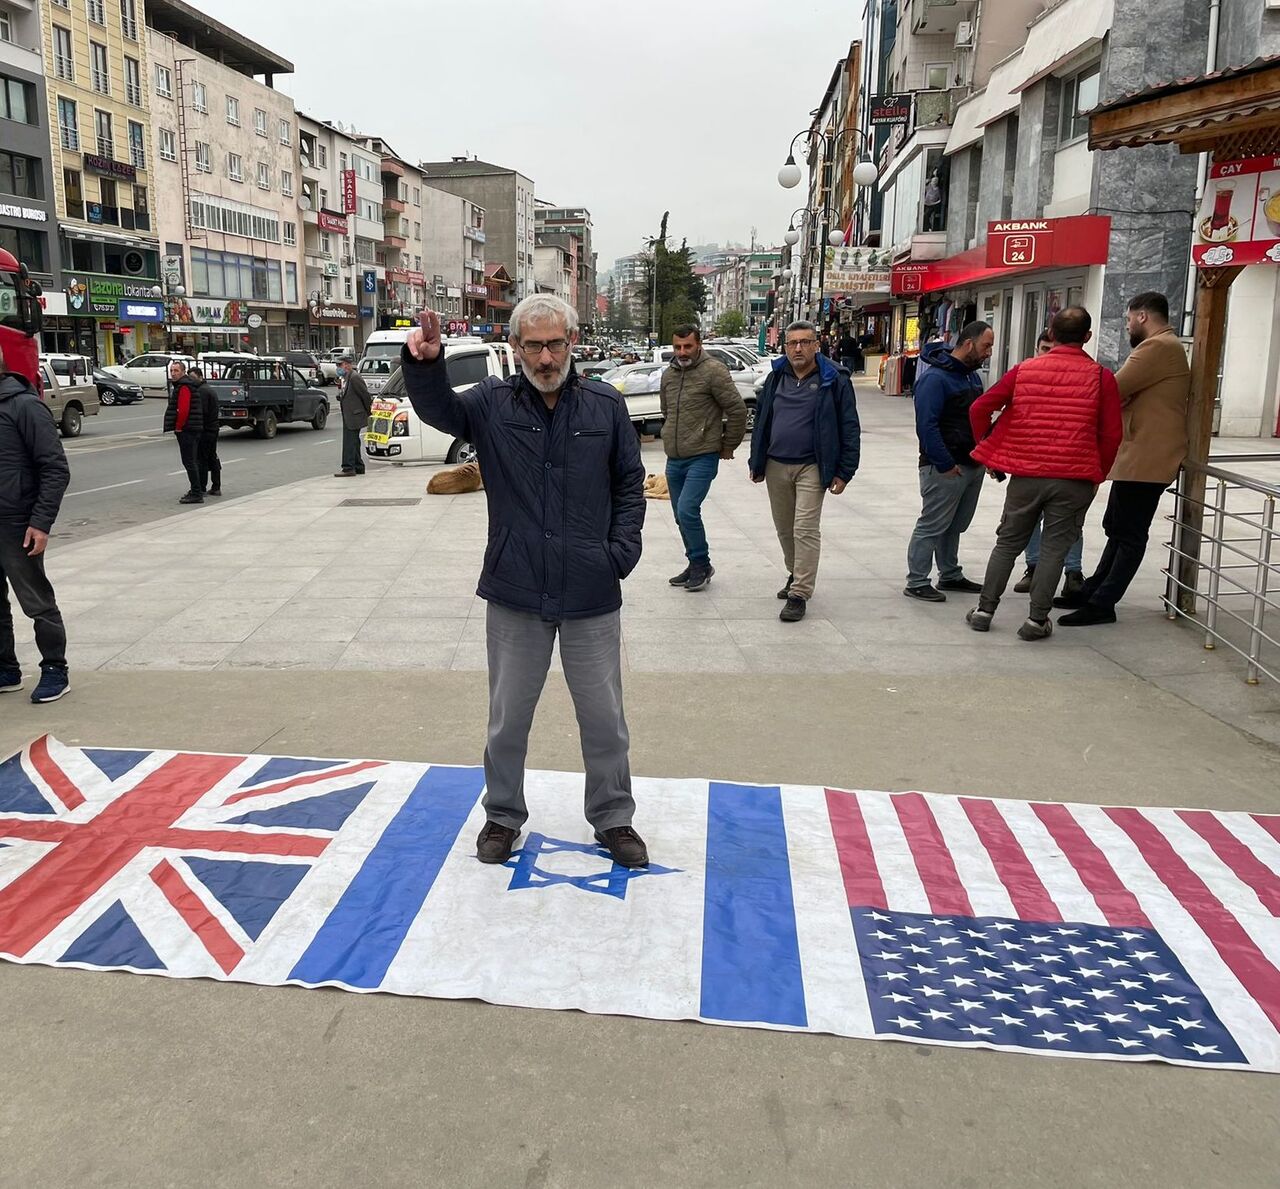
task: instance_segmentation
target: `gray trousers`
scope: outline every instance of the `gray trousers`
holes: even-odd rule
[[[483,802],[488,819],[518,831],[528,818],[524,789],[525,763],[532,720],[549,670],[555,639],[559,635],[561,660],[578,721],[585,772],[585,817],[599,831],[631,824],[635,808],[629,766],[629,736],[623,710],[621,670],[621,612],[551,623],[531,613],[517,612],[489,602],[486,622],[490,711],[484,763],[487,787]]]
[[[907,553],[908,571],[906,584],[910,587],[928,586],[935,555],[940,579],[946,581],[963,578],[963,570],[958,558],[959,538],[970,526],[976,509],[986,469],[979,465],[961,466],[959,475],[941,474],[933,464],[918,468],[923,510],[911,537]]]
[[[1016,562],[1025,549],[1038,520],[1044,515],[1040,554],[1030,595],[1030,617],[1039,621],[1048,617],[1067,553],[1078,537],[1097,488],[1087,480],[1036,478],[1014,476],[1009,479],[1004,510],[997,531],[997,540],[986,569],[985,580],[978,604],[980,611],[995,613]]]

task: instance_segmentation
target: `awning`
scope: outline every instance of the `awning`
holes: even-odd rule
[[[986,126],[1017,108],[1020,101],[1011,88],[1017,77],[1017,54],[997,66],[990,75],[987,86],[960,104],[956,111],[951,131],[946,144],[945,153],[950,155],[981,140]]]
[[[77,224],[60,223],[59,227],[64,235],[71,239],[94,242],[116,242],[121,244],[146,250],[158,250],[158,240],[153,238],[149,239],[96,227],[87,227]]]

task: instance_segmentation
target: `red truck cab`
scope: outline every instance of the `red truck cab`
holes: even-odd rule
[[[8,370],[26,377],[43,397],[43,388],[39,366],[39,335],[43,312],[40,304],[41,286],[29,277],[27,267],[6,250],[0,248],[0,347]]]

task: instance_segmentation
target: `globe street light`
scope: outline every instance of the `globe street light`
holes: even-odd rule
[[[778,171],[777,178],[780,185],[784,188],[791,189],[798,185],[802,177],[802,171],[795,161],[793,154],[789,153],[786,162]]]
[[[800,238],[800,233],[793,227],[789,227],[783,238],[785,244],[794,247],[798,242]]]

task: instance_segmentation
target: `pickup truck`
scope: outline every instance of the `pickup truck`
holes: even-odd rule
[[[220,411],[219,425],[237,428],[253,427],[257,438],[274,439],[280,422],[306,421],[316,430],[324,429],[331,409],[327,395],[309,384],[302,374],[285,361],[271,358],[260,358],[255,360],[233,363],[228,366],[220,379],[206,381],[218,396]]]
[[[43,399],[50,409],[63,437],[72,438],[80,435],[84,416],[97,416],[101,410],[97,387],[91,382],[72,385],[63,382],[55,372],[49,361],[44,360],[39,363],[43,388]]]

